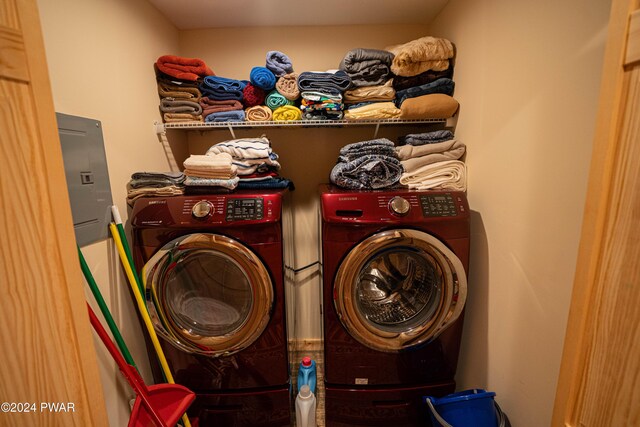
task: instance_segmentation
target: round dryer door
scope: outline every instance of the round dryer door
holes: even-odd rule
[[[254,342],[266,328],[274,298],[272,281],[264,264],[251,250],[237,241],[228,237],[214,234],[191,234],[176,239],[166,244],[148,261],[142,272],[146,291],[146,304],[156,331],[173,345],[186,352],[215,356],[232,354],[245,348]]]
[[[334,284],[334,304],[341,322],[353,337],[366,346],[383,352],[398,352],[433,340],[459,317],[463,309],[467,293],[466,274],[459,258],[438,239],[426,233],[410,229],[397,229],[378,233],[362,241],[349,252],[339,267]]]

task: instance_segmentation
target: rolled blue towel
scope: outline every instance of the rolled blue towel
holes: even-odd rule
[[[274,89],[276,82],[276,78],[273,72],[268,69],[264,67],[253,67],[250,73],[250,80],[253,85],[267,91]]]
[[[246,85],[246,82],[238,80],[215,76],[206,76],[203,80],[199,87],[203,95],[216,100],[243,100],[243,90]]]
[[[292,63],[289,57],[285,54],[281,52],[277,51],[268,51],[266,55],[266,68],[273,72],[276,77],[280,77],[286,74],[292,73],[293,71]]]
[[[238,121],[245,121],[245,115],[244,110],[233,110],[231,111],[227,111],[217,112],[210,114],[205,117],[205,122],[225,122],[229,121],[233,122]]]

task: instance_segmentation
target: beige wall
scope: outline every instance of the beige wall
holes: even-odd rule
[[[118,0],[114,1],[94,0],[77,1],[67,0],[38,0],[54,100],[56,111],[100,120],[102,124],[113,200],[126,220],[125,187],[132,172],[143,170],[167,170],[167,161],[153,130],[154,121],[159,120],[158,99],[152,66],[159,55],[178,51],[178,32],[173,26],[145,1]],[[151,379],[146,351],[141,332],[118,259],[114,255],[113,243],[104,241],[83,248],[84,255],[136,361],[147,381]],[[96,339],[103,387],[111,426],[125,426],[129,420],[128,396],[135,396],[100,342]],[[88,300],[93,302],[93,297],[88,293]]]
[[[497,398],[510,416],[513,424],[522,427],[547,426],[550,421],[569,305],[587,180],[610,1],[583,0],[530,2],[503,0],[452,0],[431,26],[432,34],[450,38],[457,45],[456,96],[462,105],[456,133],[468,146],[469,198],[473,211],[471,269],[468,310],[458,379],[460,388],[485,387],[497,392]]]

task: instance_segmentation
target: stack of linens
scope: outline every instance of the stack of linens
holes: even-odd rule
[[[307,120],[329,120],[342,119],[344,106],[342,101],[344,92],[350,88],[352,84],[349,75],[343,70],[326,72],[304,72],[299,75],[297,82],[302,98],[301,111],[302,109],[302,117]]]
[[[218,191],[222,190],[225,191],[236,189],[239,180],[237,176],[237,168],[232,162],[232,156],[225,153],[216,154],[208,153],[205,155],[192,155],[184,161],[184,173],[186,177],[185,183],[186,193],[196,193]]]
[[[349,189],[366,190],[388,188],[397,184],[402,174],[402,168],[395,151],[393,142],[384,138],[348,144],[342,148],[337,162],[330,174],[330,181],[337,186]]]
[[[227,108],[220,110],[211,112],[205,115],[204,122],[244,121],[245,117],[242,102],[244,98],[244,92],[247,82],[223,77],[213,76],[206,76],[203,80],[200,86],[201,93],[206,99],[206,103],[210,105],[226,101],[224,104]],[[229,103],[229,101],[237,101],[234,103]]]
[[[127,185],[127,203],[132,206],[137,198],[148,197],[164,197],[184,194],[184,185],[185,177],[183,173],[179,172],[137,172],[131,175],[131,178]]]

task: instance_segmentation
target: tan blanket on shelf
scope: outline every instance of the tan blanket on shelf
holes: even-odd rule
[[[185,170],[189,170],[192,172],[202,172],[227,174],[235,177],[237,170],[236,166],[232,164],[232,156],[227,153],[220,153],[218,154],[196,155],[190,155],[183,163]]]
[[[197,115],[186,113],[163,113],[163,119],[165,123],[174,123],[195,122],[202,122],[203,120],[202,115]]]
[[[390,101],[394,100],[396,93],[392,85],[393,80],[392,79],[383,84],[383,85],[359,87],[345,92],[343,98],[345,103],[356,103],[363,102]]]
[[[191,100],[197,102],[201,97],[201,93],[198,88],[180,86],[160,81],[158,81],[157,86],[159,95],[163,98],[167,98],[186,99]]]
[[[462,161],[456,160],[449,160],[447,161],[439,162],[426,165],[411,173],[403,173],[400,179],[400,183],[407,186],[412,189],[424,190],[435,189],[442,189],[460,191],[466,191],[467,187],[467,178],[466,165]]]
[[[298,73],[290,73],[285,75],[284,75],[277,80],[275,88],[277,91],[279,93],[287,99],[293,101],[300,97],[300,93],[297,82],[298,77]]]
[[[400,118],[413,120],[428,119],[445,119],[453,116],[458,111],[459,103],[453,97],[443,94],[430,94],[407,99],[401,104],[401,113]]]
[[[168,186],[157,188],[151,188],[147,187],[135,189],[129,189],[127,192],[127,203],[132,206],[135,200],[145,197],[160,197],[175,196],[184,194],[184,187],[182,186],[170,185],[172,186]]]
[[[248,121],[268,121],[272,119],[272,111],[269,107],[262,105],[254,106],[249,108],[245,110],[245,116]]]
[[[428,70],[441,71],[446,70],[450,64],[450,59],[454,57],[454,48],[452,43],[448,39],[426,36],[409,42],[404,44],[389,47],[385,49],[395,54],[391,67],[392,72],[396,75],[401,76],[415,76]]]
[[[215,179],[221,179],[225,180],[234,178],[238,175],[234,166],[228,170],[219,171],[215,170],[206,169],[198,168],[186,168],[183,172],[185,176],[197,177]]]
[[[464,154],[466,150],[466,145],[455,139],[445,141],[417,146],[407,145],[396,147],[396,152],[406,173],[411,173],[429,164],[450,160],[456,160],[461,158]]]
[[[347,109],[344,113],[344,119],[349,120],[383,119],[397,118],[401,112],[401,110],[397,108],[393,102],[376,102],[359,107]]]

